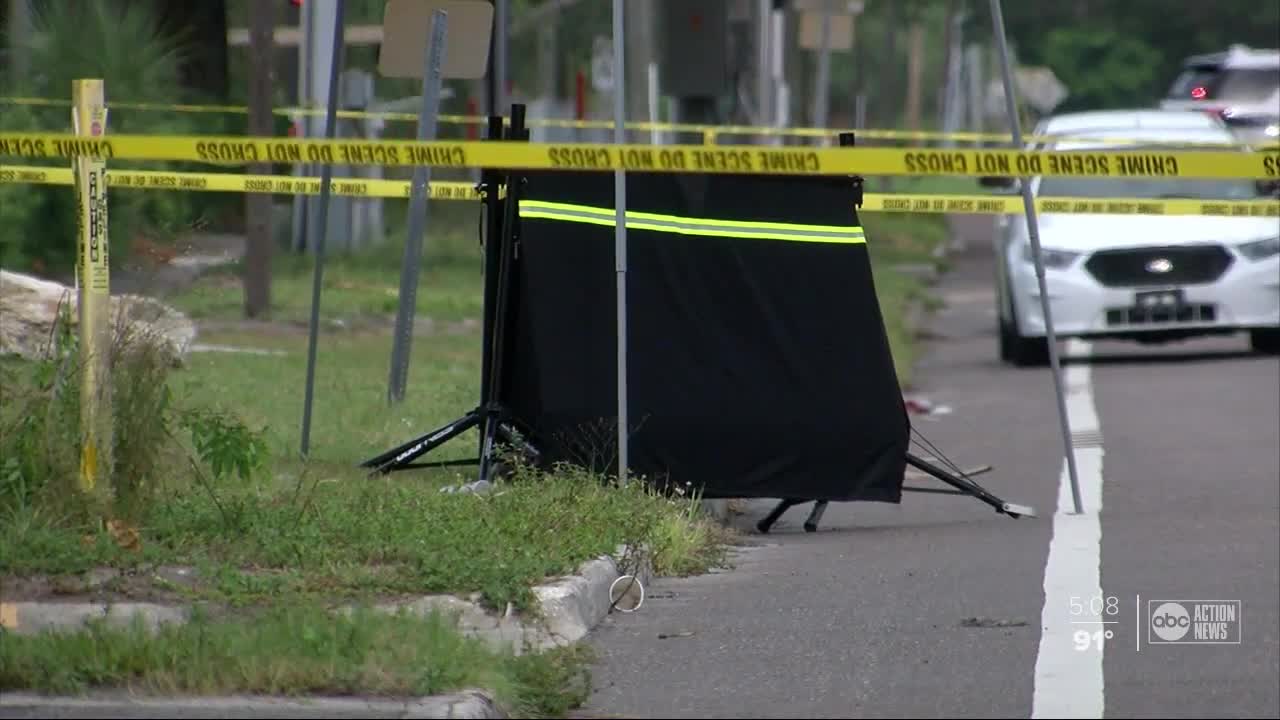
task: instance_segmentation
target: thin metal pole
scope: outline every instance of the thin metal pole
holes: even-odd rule
[[[615,226],[615,264],[617,287],[617,384],[618,434],[618,477],[621,484],[627,484],[628,462],[627,365],[626,282],[627,249],[625,220],[626,206],[626,183],[625,172],[620,168],[615,171],[615,201],[616,209]],[[620,152],[625,141],[624,46],[623,0],[613,0],[613,21],[614,141]]]
[[[658,67],[655,62],[649,62],[647,68],[647,95],[648,115],[651,126],[651,133],[650,142],[654,145],[662,145],[662,138],[661,131],[656,127],[660,119],[659,110],[660,95]]]
[[[301,454],[305,459],[309,454],[310,434],[317,348],[324,255],[328,223],[328,211],[332,180],[332,163],[322,165],[317,234],[309,332],[308,360],[302,425]],[[345,0],[335,0],[335,16],[326,115],[325,138],[331,141],[335,134],[339,78],[343,58]]]
[[[397,313],[395,324],[388,392],[388,404],[399,404],[405,396],[416,306],[416,299],[427,219],[429,211],[428,190],[431,174],[430,165],[420,165],[415,167],[412,179],[408,220],[408,235],[403,255]],[[447,11],[437,9],[433,14],[429,44],[424,62],[423,97],[418,119],[417,140],[427,141],[436,139],[439,101],[442,79],[442,66],[447,34]]]
[[[833,0],[825,0],[822,16],[821,43],[816,83],[813,113],[813,123],[815,127],[823,128],[827,126],[829,100],[831,40],[830,36],[832,16],[832,8]],[[829,144],[829,138],[825,135],[818,139],[817,145],[824,146]]]
[[[757,126],[766,127],[773,125],[773,76],[772,57],[770,44],[772,36],[771,24],[772,16],[772,0],[757,0],[757,75],[756,102],[758,107]],[[767,144],[767,136],[761,139],[761,144]]]
[[[1066,409],[1061,369],[1042,258],[1036,209],[1030,186],[1030,178],[1021,178],[1020,183],[1030,241],[1032,249],[1047,337],[1047,341],[1064,448],[1076,514],[1082,514],[1083,510],[1068,417]],[[1024,147],[1017,108],[1000,0],[990,0],[994,31],[1000,56],[1006,106],[1015,150]]]

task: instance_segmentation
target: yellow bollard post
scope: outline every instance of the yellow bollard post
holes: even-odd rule
[[[78,216],[77,281],[81,386],[80,392],[81,450],[79,479],[81,490],[101,501],[110,495],[112,424],[110,369],[111,343],[107,185],[105,161],[96,157],[83,155],[73,159]],[[99,79],[73,80],[73,128],[77,136],[94,137],[105,135],[107,114],[103,81]]]

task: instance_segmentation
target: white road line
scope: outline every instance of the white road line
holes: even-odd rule
[[[1101,624],[1095,630],[1082,628],[1073,621],[1100,620],[1104,601],[1100,585],[1100,519],[1103,475],[1102,470],[1103,447],[1101,441],[1074,450],[1084,513],[1076,516],[1065,459],[1060,478],[1058,503],[1044,576],[1044,603],[1041,622],[1042,632],[1035,670],[1032,718],[1103,718],[1104,709],[1103,652],[1099,650],[1094,632],[1104,632]],[[1065,368],[1066,406],[1072,435],[1101,431],[1092,396],[1089,365],[1081,363]],[[1067,357],[1088,357],[1090,344],[1072,339],[1067,345]],[[1087,633],[1090,642],[1086,650],[1077,649],[1076,633]]]

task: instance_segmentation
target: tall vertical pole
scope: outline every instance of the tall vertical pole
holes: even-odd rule
[[[316,39],[314,18],[316,9],[314,2],[303,2],[298,10],[299,42],[297,53],[297,106],[310,111],[314,103],[313,79],[314,49]],[[296,252],[305,252],[308,221],[310,217],[311,197],[299,194],[292,197],[291,248]],[[308,113],[292,116],[299,137],[310,137],[314,135],[315,119]],[[315,173],[309,164],[297,163],[292,166],[291,173],[296,177],[310,177]]]
[[[428,193],[431,171],[430,165],[418,165],[414,169],[410,191],[409,214],[407,220],[408,233],[403,254],[397,312],[395,323],[388,392],[388,404],[395,405],[402,401],[405,396],[416,306],[417,291],[427,219],[429,212]],[[417,141],[436,140],[439,100],[442,82],[442,67],[447,35],[447,12],[437,9],[433,14],[424,64],[423,92],[417,130]]]
[[[627,369],[626,278],[627,252],[625,218],[626,208],[626,183],[625,172],[620,168],[615,171],[615,203],[616,207],[615,226],[615,265],[617,288],[617,370],[618,478],[620,483],[627,484],[628,452]],[[614,142],[620,148],[625,142],[625,105],[624,82],[625,78],[623,0],[613,0],[613,20]]]
[[[821,42],[815,92],[813,115],[813,123],[815,127],[822,128],[827,127],[830,77],[831,31],[832,7],[834,0],[825,0],[822,16]],[[828,145],[828,138],[824,137],[820,138],[817,144],[823,146]]]
[[[651,123],[650,142],[654,145],[662,145],[662,135],[656,124],[660,121],[659,108],[660,97],[658,65],[651,61],[647,67],[647,105],[649,121]]]
[[[110,312],[107,168],[101,157],[74,157],[73,167],[76,190],[78,227],[77,278],[80,354],[80,408],[81,430],[79,488],[94,499],[95,509],[101,512],[108,510],[111,497],[112,454],[113,442],[111,377],[111,347],[113,338]],[[82,137],[99,137],[106,133],[107,111],[103,79],[77,79],[72,82],[74,133]]]
[[[984,129],[983,119],[984,115],[982,87],[985,87],[984,58],[981,47],[974,43],[965,50],[965,57],[967,86],[965,107],[968,111],[968,131],[981,133]]]
[[[506,93],[508,81],[508,68],[509,0],[495,0],[495,14],[494,18],[495,28],[494,59],[494,100],[497,114],[501,114],[508,101]]]
[[[772,110],[772,126],[779,129],[786,127],[790,120],[790,99],[789,88],[786,81],[785,67],[786,49],[785,10],[770,10],[770,28],[771,34],[770,45],[772,76],[772,84],[775,95]],[[783,136],[779,133],[772,138],[772,145],[783,145]]]
[[[317,236],[314,250],[315,256],[309,334],[309,342],[301,442],[301,454],[304,459],[309,455],[312,408],[317,348],[320,302],[322,283],[324,255],[328,224],[327,220],[332,181],[332,163],[322,164],[317,227],[315,231]],[[334,137],[336,126],[336,107],[338,95],[338,83],[342,62],[344,43],[345,0],[334,0],[334,20],[328,84],[325,130],[325,138],[330,141]]]
[[[1025,177],[1020,179],[1025,214],[1039,288],[1040,299],[1046,330],[1047,340],[1063,442],[1076,514],[1083,513],[1082,503],[1068,417],[1066,410],[1061,371],[1045,273],[1042,257],[1035,203],[1031,193],[1030,178]],[[1020,149],[1023,144],[1001,8],[1000,0],[990,0],[995,39],[1000,57],[1007,113],[1012,134],[1013,148]]]
[[[767,127],[773,123],[773,99],[772,84],[773,72],[771,48],[771,30],[772,8],[771,0],[757,0],[757,53],[756,66],[757,77],[756,102],[758,107],[756,126]]]

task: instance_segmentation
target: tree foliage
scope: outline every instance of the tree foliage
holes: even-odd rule
[[[1059,79],[1069,89],[1070,95],[1055,111],[1060,112],[1122,106],[1131,103],[1133,98],[1143,96],[1159,86],[1164,73],[1160,52],[1142,39],[1121,35],[1109,28],[1056,28],[1046,35],[1043,52],[1044,64],[1052,68]]]
[[[1072,97],[1068,101],[1072,107],[1103,107],[1149,105],[1160,99],[1180,70],[1181,61],[1191,55],[1221,51],[1236,43],[1272,49],[1280,43],[1280,4],[1272,0],[1216,0],[1212,3],[1168,0],[1005,0],[1002,4],[1006,33],[1022,64],[1049,66],[1071,89]],[[970,0],[972,37],[991,37],[991,18],[987,1]]]
[[[9,43],[25,45],[33,72],[27,77],[6,84],[3,94],[38,98],[65,103],[70,101],[74,79],[103,79],[108,106],[115,98],[131,102],[176,103],[188,101],[178,72],[187,49],[162,30],[153,7],[145,3],[120,4],[106,0],[73,3],[47,2],[34,4],[33,32],[5,38]],[[13,185],[0,187],[0,265],[65,277],[74,264],[76,235],[76,198],[71,187],[52,185]],[[131,243],[138,239],[165,242],[196,224],[200,215],[217,205],[218,199],[191,193],[155,192],[111,192],[110,197],[110,233],[113,265],[128,257]],[[108,114],[107,132],[126,134],[219,134],[226,131],[221,116],[115,109]],[[0,130],[64,133],[72,131],[70,107],[56,104],[41,106],[2,106]],[[134,167],[188,169],[176,163],[129,163]],[[22,164],[48,164],[34,158]]]

